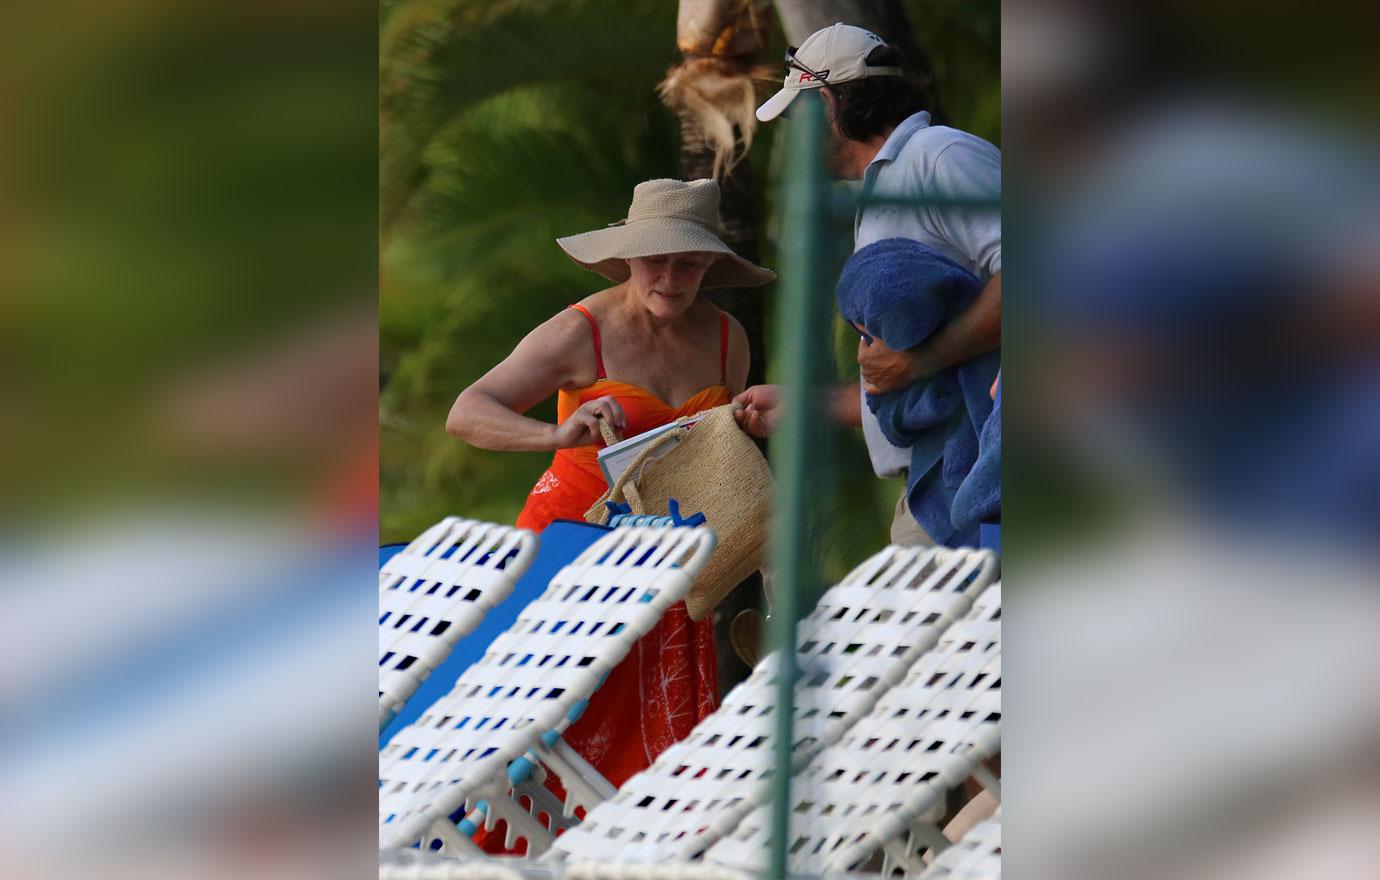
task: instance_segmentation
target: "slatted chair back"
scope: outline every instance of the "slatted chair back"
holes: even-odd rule
[[[539,745],[542,735],[553,730],[578,700],[587,699],[605,675],[660,618],[668,606],[683,599],[714,548],[715,536],[707,529],[634,528],[611,531],[554,576],[549,586],[458,680],[451,692],[427,709],[420,718],[397,733],[379,755],[380,848],[406,847],[432,834],[460,852],[473,851],[473,843],[457,831],[449,816],[486,799],[490,825],[499,818],[508,819],[510,844],[516,831],[545,845],[547,834],[507,797],[509,763]]]
[[[996,559],[985,551],[888,547],[862,564],[823,597],[797,630],[802,674],[795,693],[795,765],[800,768],[822,746],[837,741],[890,687],[901,680],[915,660],[938,642],[943,631],[965,615],[995,576]],[[734,831],[741,819],[766,798],[765,781],[772,769],[777,660],[775,653],[762,660],[751,676],[727,695],[717,711],[702,721],[685,740],[670,747],[646,770],[629,779],[613,797],[590,810],[582,823],[565,831],[553,846],[553,855],[570,861],[685,862],[695,859],[721,837]]]
[[[837,743],[822,750],[793,780],[788,866],[792,873],[829,876],[861,869],[882,852],[884,875],[894,871],[915,877],[924,871],[923,850],[947,845],[934,825],[943,815],[947,793],[973,775],[990,779],[989,785],[999,797],[999,787],[981,765],[1000,751],[1000,584],[986,590],[969,616],[946,630],[937,647],[917,660],[901,683],[886,692],[871,711]],[[707,861],[750,871],[765,867],[771,810],[765,805],[753,811],[704,855]]]
[[[443,663],[457,642],[476,628],[490,609],[506,598],[536,556],[537,539],[532,532],[489,523],[450,517],[431,527],[385,563],[379,573],[379,729],[387,725],[426,678]]]

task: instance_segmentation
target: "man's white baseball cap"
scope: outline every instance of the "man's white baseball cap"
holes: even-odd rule
[[[803,90],[820,88],[824,85],[879,76],[901,76],[901,68],[892,66],[868,66],[865,59],[872,50],[887,43],[875,34],[860,27],[837,23],[811,34],[798,49],[789,50],[787,54],[788,71],[781,89],[756,110],[756,118],[764,123],[776,119]]]

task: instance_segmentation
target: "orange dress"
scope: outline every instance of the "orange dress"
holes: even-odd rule
[[[686,736],[695,725],[716,708],[718,700],[716,657],[712,618],[692,622],[683,601],[669,608],[662,621],[634,646],[627,658],[612,670],[583,715],[564,735],[568,743],[616,786],[647,766],[666,748]],[[686,415],[731,402],[726,382],[728,317],[721,313],[721,383],[704,389],[676,408],[640,386],[606,378],[597,321],[585,307],[575,305],[588,318],[594,338],[598,379],[591,386],[558,393],[558,418],[563,423],[581,404],[598,397],[613,397],[627,415],[625,435],[631,437]],[[599,444],[557,451],[551,466],[536,483],[516,525],[539,532],[557,518],[579,520],[608,488],[597,463]]]

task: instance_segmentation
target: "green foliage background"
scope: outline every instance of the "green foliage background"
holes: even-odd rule
[[[380,414],[381,540],[407,540],[446,514],[512,522],[550,456],[480,451],[450,437],[443,430],[444,416],[457,393],[505,356],[527,331],[568,304],[600,288],[601,279],[574,266],[554,244],[556,236],[602,226],[623,215],[632,189],[642,179],[677,176],[679,141],[677,120],[657,99],[654,86],[679,58],[675,47],[676,3],[664,0],[395,0],[382,6],[380,36],[381,119]],[[999,3],[924,2],[904,4],[921,43],[930,51],[935,79],[951,123],[1000,144]],[[860,437],[841,433],[835,446],[841,479],[835,528],[821,542],[831,571],[853,564],[883,542],[899,485],[872,479]],[[779,232],[773,223],[776,142],[784,125],[761,126],[749,160],[757,172],[764,264],[774,266]],[[836,354],[841,376],[856,376],[851,335],[840,330]],[[841,224],[837,232],[840,262],[851,247],[851,227]],[[554,398],[531,415],[554,421]]]

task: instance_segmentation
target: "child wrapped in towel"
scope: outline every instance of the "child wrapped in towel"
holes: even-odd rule
[[[894,392],[866,397],[887,439],[897,446],[912,448],[906,494],[909,511],[936,543],[952,546],[977,546],[980,522],[994,519],[1000,508],[999,468],[986,467],[973,471],[979,455],[979,435],[994,410],[990,393],[1000,365],[1000,349],[939,372]],[[983,286],[976,276],[930,247],[910,239],[894,238],[878,241],[856,252],[846,263],[837,286],[839,312],[865,336],[879,339],[896,351],[914,348],[924,342],[975,299]],[[984,485],[962,486],[971,477]],[[961,487],[964,504],[954,507]]]

